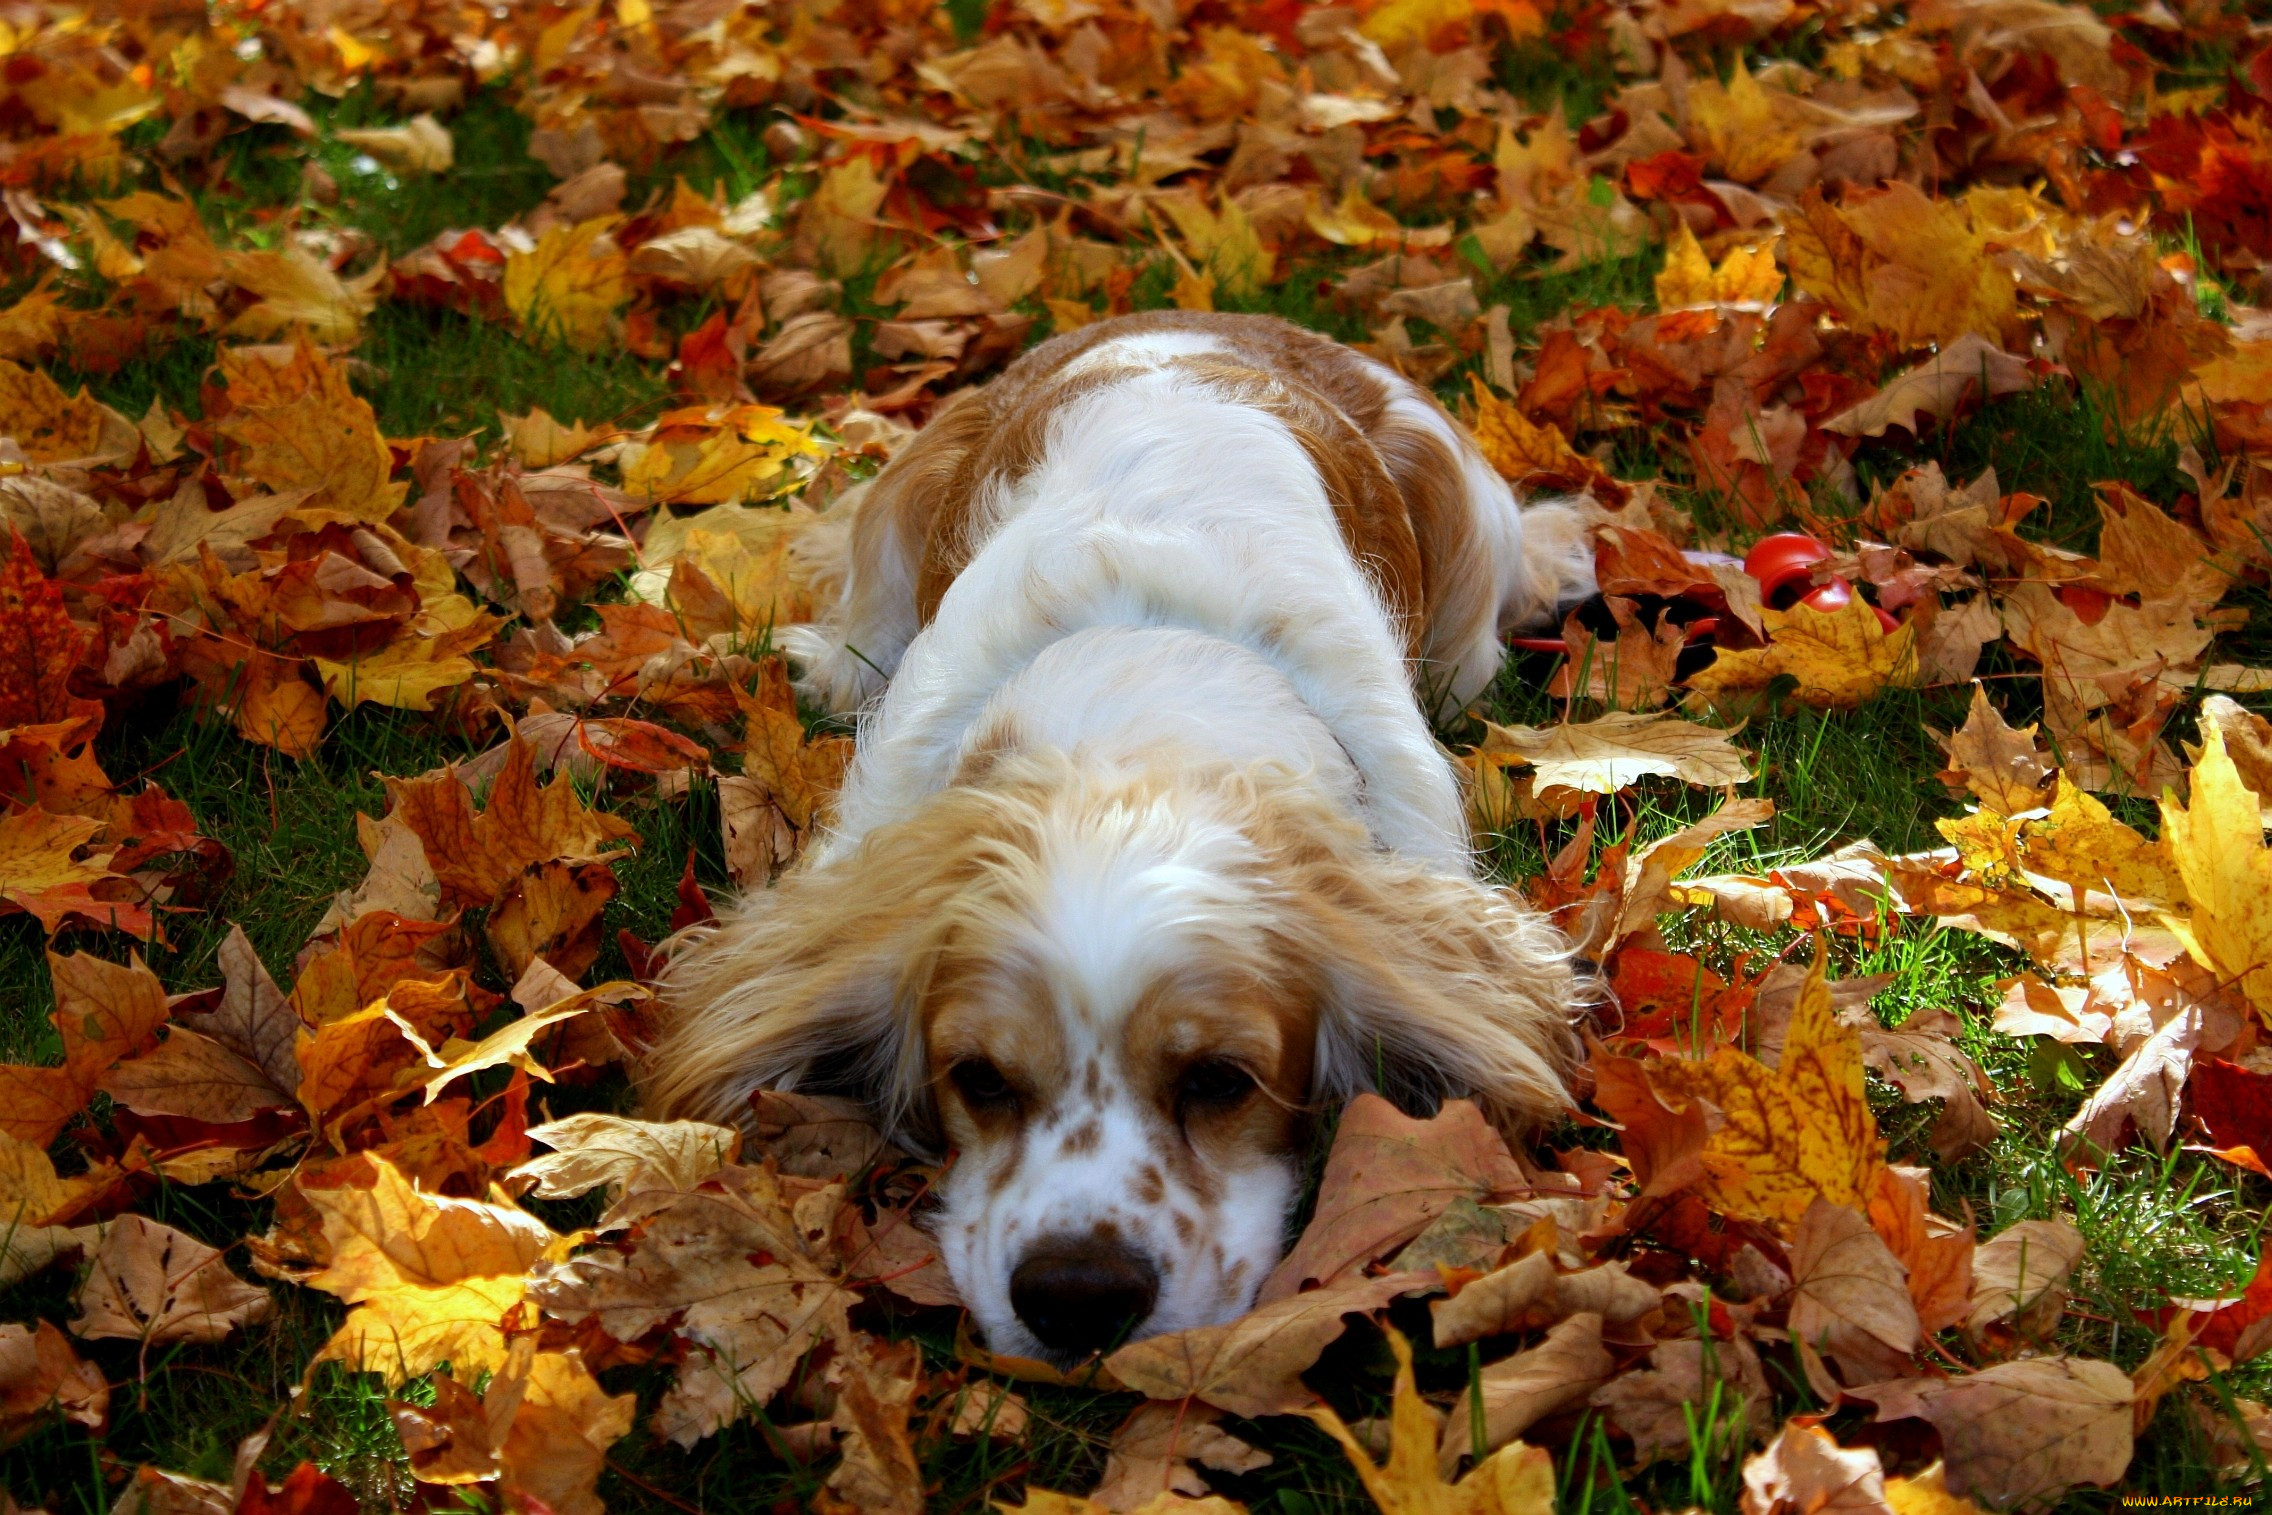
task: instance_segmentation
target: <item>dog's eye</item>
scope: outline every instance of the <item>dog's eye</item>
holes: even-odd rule
[[[1013,1108],[1018,1100],[1017,1091],[995,1064],[983,1058],[969,1058],[955,1063],[948,1073],[963,1101],[975,1111],[998,1111]]]
[[[1210,1058],[1191,1065],[1182,1076],[1177,1089],[1178,1113],[1187,1115],[1195,1111],[1227,1109],[1240,1103],[1256,1086],[1253,1076],[1237,1064],[1222,1059]]]

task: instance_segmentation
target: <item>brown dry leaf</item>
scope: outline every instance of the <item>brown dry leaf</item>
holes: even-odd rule
[[[1390,1418],[1390,1449],[1386,1465],[1377,1463],[1330,1407],[1313,1410],[1310,1417],[1340,1444],[1382,1515],[1548,1515],[1555,1509],[1553,1459],[1548,1453],[1516,1441],[1499,1449],[1455,1484],[1447,1484],[1438,1468],[1436,1414],[1420,1396],[1413,1377],[1410,1346],[1393,1330],[1388,1339],[1399,1363]]]
[[[282,1089],[260,1068],[249,1063],[219,1042],[178,1025],[168,1029],[165,1040],[149,1053],[119,1063],[103,1077],[97,1087],[136,1113],[177,1116],[218,1125],[249,1120],[266,1110],[294,1107],[298,1071],[295,1063],[292,1090]]]
[[[1825,1402],[1836,1402],[1840,1385],[1822,1370],[1820,1356],[1832,1358],[1851,1382],[1874,1382],[1903,1373],[1920,1339],[1920,1318],[1908,1291],[1906,1270],[1861,1213],[1817,1198],[1799,1222],[1792,1246],[1793,1292],[1788,1321],[1810,1381]]]
[[[1965,1323],[1967,1332],[1978,1340],[1992,1326],[2011,1318],[2022,1335],[2037,1340],[2047,1340],[2063,1306],[2065,1282],[2083,1256],[2086,1246],[2080,1233],[2066,1220],[2022,1221],[1977,1246],[1972,1263],[1973,1286]]]
[[[1098,1506],[1117,1515],[1129,1515],[1165,1492],[1190,1497],[1204,1496],[1210,1491],[1193,1464],[1231,1473],[1247,1473],[1270,1464],[1271,1455],[1247,1444],[1218,1425],[1220,1413],[1207,1405],[1184,1402],[1148,1402],[1139,1406],[1113,1434],[1102,1481],[1089,1497]]]
[[[1591,720],[1546,728],[1504,727],[1485,721],[1486,735],[1480,750],[1489,756],[1508,755],[1532,765],[1534,786],[1541,791],[1556,788],[1611,795],[1649,776],[1673,777],[1704,788],[1747,783],[1752,776],[1747,757],[1732,745],[1727,732],[1674,716],[1612,711]]]
[[[109,1387],[100,1370],[80,1358],[63,1333],[44,1319],[30,1325],[0,1324],[0,1447],[11,1445],[29,1431],[51,1410],[72,1421],[96,1429],[103,1427],[109,1408]]]
[[[1730,1419],[1742,1416],[1754,1441],[1764,1440],[1772,1425],[1772,1397],[1755,1349],[1740,1336],[1727,1340],[1679,1339],[1661,1343],[1650,1352],[1648,1369],[1630,1369],[1595,1391],[1590,1402],[1606,1411],[1619,1429],[1631,1437],[1638,1464],[1691,1455],[1692,1429],[1712,1408],[1717,1387],[1719,1414]]]
[[[1485,1367],[1445,1421],[1438,1453],[1438,1472],[1449,1478],[1465,1457],[1478,1456],[1509,1444],[1542,1418],[1581,1405],[1611,1378],[1616,1362],[1602,1344],[1602,1316],[1590,1312],[1573,1315],[1553,1328],[1541,1343]],[[1474,1443],[1471,1400],[1476,1384],[1481,1390],[1484,1443],[1480,1449]]]
[[[1629,1273],[1623,1263],[1612,1262],[1566,1274],[1557,1274],[1551,1256],[1542,1251],[1528,1253],[1514,1262],[1466,1283],[1452,1299],[1432,1302],[1433,1338],[1439,1349],[1486,1337],[1546,1329],[1575,1314],[1589,1312],[1600,1315],[1605,1325],[1620,1326],[1645,1317],[1662,1306],[1662,1291]]]
[[[1343,1113],[1321,1182],[1312,1222],[1259,1292],[1262,1303],[1284,1299],[1311,1283],[1328,1283],[1347,1277],[1414,1237],[1458,1198],[1483,1202],[1528,1191],[1529,1184],[1503,1142],[1471,1100],[1445,1100],[1436,1116],[1423,1121],[1405,1115],[1386,1099],[1369,1093],[1356,1097]]]
[[[1914,1478],[1895,1477],[1886,1481],[1885,1492],[1886,1502],[1896,1515],[1987,1515],[1976,1503],[1950,1494],[1946,1486],[1944,1464],[1936,1462]]]
[[[1727,1121],[1710,1135],[1700,1157],[1706,1173],[1697,1188],[1707,1203],[1720,1212],[1788,1228],[1798,1226],[1818,1198],[1849,1209],[1864,1205],[1880,1165],[1882,1143],[1867,1102],[1860,1034],[1838,1022],[1824,977],[1824,957],[1820,950],[1798,995],[1780,1061],[1772,1070],[1735,1048],[1719,1047],[1706,1062],[1654,1059],[1647,1069],[1652,1082],[1690,1099],[1707,1098],[1724,1113]]]
[[[679,1195],[648,1217],[627,1244],[549,1267],[531,1290],[548,1314],[571,1324],[589,1319],[618,1341],[633,1342],[667,1323],[687,1348],[686,1360],[653,1418],[656,1431],[686,1447],[734,1420],[748,1407],[768,1404],[812,1344],[848,1332],[844,1314],[853,1300],[826,1255],[816,1250],[779,1179],[763,1169],[728,1168],[698,1192]]]
[[[454,164],[454,144],[451,134],[432,114],[421,113],[401,127],[342,129],[333,133],[339,141],[360,149],[387,166],[411,173],[439,173],[449,170]]]
[[[495,901],[528,869],[548,862],[599,863],[636,838],[636,830],[619,817],[586,806],[565,772],[541,789],[537,786],[534,745],[516,736],[483,807],[477,814],[469,787],[450,769],[415,779],[386,779],[393,804],[388,816],[417,834],[448,901],[485,907]]]
[[[1195,1398],[1241,1416],[1296,1413],[1315,1403],[1316,1396],[1299,1380],[1328,1345],[1343,1333],[1346,1314],[1371,1314],[1403,1294],[1440,1287],[1435,1274],[1407,1273],[1374,1278],[1344,1277],[1307,1292],[1270,1300],[1231,1323],[1158,1335],[1122,1348],[1105,1359],[1105,1368],[1126,1386],[1157,1399]]]
[[[860,1332],[847,1332],[838,1339],[836,1402],[831,1422],[842,1435],[842,1455],[814,1509],[821,1515],[920,1515],[925,1507],[924,1475],[911,1440],[908,1423],[911,1404],[921,1384],[921,1347],[914,1341],[886,1343]]]
[[[2132,1387],[2128,1376],[2108,1362],[2056,1355],[2001,1363],[1963,1377],[1939,1380],[1913,1379],[1855,1389],[1853,1395],[1876,1402],[1880,1421],[1913,1417],[1927,1420],[1940,1432],[1948,1492],[2000,1507],[2049,1498],[2079,1485],[2112,1485],[2127,1471],[2132,1455]]]
[[[1888,687],[1909,687],[1916,679],[1915,624],[1906,621],[1889,633],[1880,622],[1876,610],[1858,595],[1836,612],[1826,613],[1803,604],[1783,612],[1770,607],[1761,612],[1769,644],[1756,650],[1717,649],[1714,662],[1690,678],[1689,686],[1700,698],[1723,699],[1764,689],[1785,674],[1797,681],[1791,697],[1820,709],[1854,709]]]
[[[73,1333],[86,1338],[122,1338],[148,1344],[219,1341],[239,1326],[266,1320],[273,1304],[267,1291],[244,1282],[222,1265],[222,1254],[185,1234],[133,1214],[106,1224],[77,1297],[79,1313],[70,1324]]]
[[[1768,1447],[1743,1466],[1742,1515],[1883,1515],[1888,1508],[1883,1470],[1874,1448],[1843,1449],[1819,1426],[1804,1425],[1790,1422]]]
[[[696,1121],[650,1122],[585,1111],[529,1129],[528,1136],[555,1149],[531,1158],[514,1168],[509,1177],[533,1181],[533,1193],[547,1199],[574,1197],[604,1186],[609,1190],[610,1207],[593,1226],[604,1231],[630,1224],[651,1211],[640,1200],[650,1195],[657,1204],[694,1189],[735,1162],[742,1138],[738,1130]]]
[[[2035,724],[2016,729],[2009,726],[1988,699],[1984,685],[1975,682],[1966,722],[1941,743],[1949,761],[1940,776],[1950,788],[1965,787],[1988,809],[2011,816],[2041,806],[2058,763],[2037,745]]]
[[[2029,390],[2036,381],[2025,360],[2006,352],[1975,332],[1968,332],[1921,363],[1893,377],[1875,396],[1818,423],[1823,431],[1850,436],[1883,436],[1889,426],[1902,426],[1914,435],[1922,435],[1921,414],[1946,423],[1968,397],[1987,399]]]
[[[57,1005],[52,1018],[61,1036],[64,1060],[59,1068],[0,1065],[0,1133],[44,1148],[80,1109],[114,1062],[150,1047],[169,1013],[163,988],[137,954],[123,967],[81,952],[65,958],[51,953],[48,960]]]

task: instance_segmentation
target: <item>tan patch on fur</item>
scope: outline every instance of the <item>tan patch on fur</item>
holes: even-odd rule
[[[1052,424],[1069,403],[1155,365],[1101,364],[1068,374],[1066,370],[1106,341],[1158,333],[1192,333],[1210,338],[1222,352],[1167,361],[1221,386],[1227,400],[1263,409],[1287,425],[1316,466],[1352,555],[1373,580],[1416,656],[1443,656],[1431,633],[1474,625],[1481,598],[1496,594],[1480,564],[1457,460],[1436,434],[1386,417],[1392,381],[1347,347],[1274,318],[1203,312],[1156,311],[1091,325],[1042,343],[986,387],[956,394],[878,479],[862,510],[855,551],[872,558],[868,537],[888,530],[918,567],[918,618],[927,625],[945,591],[982,543],[990,523],[980,518],[984,504],[1038,464]]]

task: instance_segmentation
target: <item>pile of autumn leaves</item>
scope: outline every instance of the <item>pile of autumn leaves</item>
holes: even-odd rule
[[[0,1278],[84,1258],[69,1332],[154,1346],[219,1340],[264,1318],[272,1298],[203,1243],[129,1209],[155,1183],[230,1182],[274,1201],[271,1229],[249,1241],[253,1269],[350,1306],[308,1371],[330,1362],[433,1392],[391,1405],[413,1479],[589,1513],[609,1446],[634,1430],[634,1402],[594,1376],[621,1363],[676,1363],[648,1429],[686,1446],[762,1409],[776,1452],[829,1467],[822,1508],[913,1513],[925,1507],[924,1451],[942,1439],[1027,1435],[1019,1378],[1143,1396],[1112,1438],[1102,1484],[1084,1497],[1028,1491],[1024,1508],[1077,1513],[1227,1509],[1200,1472],[1250,1473],[1270,1460],[1225,1418],[1308,1414],[1341,1441],[1383,1510],[1552,1511],[1553,1458],[1522,1439],[1598,1413],[1643,1464],[1706,1446],[1741,1455],[1748,1510],[1971,1508],[2037,1501],[2124,1475],[2134,1433],[2172,1390],[2272,1347],[2272,1272],[2237,1297],[2161,1311],[2162,1345],[2133,1374],[2051,1345],[2083,1239],[2063,1220],[2024,1221],[1988,1239],[1931,1211],[1924,1172],[1888,1163],[1864,1085],[1868,1067],[1955,1111],[1984,1085],[1934,1011],[1887,1032],[1867,1007],[1876,984],[1788,966],[1726,980],[1664,945],[1655,923],[1682,907],[1837,924],[1860,884],[1901,910],[1946,914],[1955,904],[2043,959],[1998,1016],[2051,1016],[2138,1049],[2074,1127],[2078,1143],[2107,1142],[2123,1120],[2165,1138],[2188,1056],[2262,1107],[2272,1076],[2207,1058],[2252,1048],[2263,1015],[2248,973],[2272,862],[2237,762],[2272,754],[2272,729],[2210,726],[2186,806],[2171,800],[2161,843],[2116,823],[1983,704],[1950,742],[1951,774],[1982,798],[1944,853],[1892,859],[1851,848],[1828,875],[1693,875],[1712,838],[1765,819],[1771,807],[1743,800],[1643,849],[1615,844],[1587,882],[1583,839],[1536,885],[1540,904],[1590,928],[1626,1018],[1593,1054],[1593,1103],[1621,1126],[1618,1152],[1512,1153],[1466,1101],[1419,1120],[1367,1095],[1343,1112],[1310,1224],[1243,1319],[1131,1344],[1072,1374],[988,1354],[965,1334],[949,1367],[873,1333],[866,1305],[887,1290],[902,1310],[953,1308],[954,1291],[913,1217],[928,1171],[887,1146],[853,1105],[810,1096],[760,1095],[752,1130],[586,1114],[529,1126],[531,1081],[584,1079],[643,1043],[645,993],[630,982],[576,987],[593,954],[589,926],[529,944],[546,899],[604,878],[626,828],[582,803],[565,773],[540,786],[536,745],[515,738],[491,766],[393,782],[388,815],[364,827],[373,867],[311,939],[287,994],[234,934],[215,990],[168,998],[142,963],[53,958],[63,1067],[6,1069],[0,1180],[13,1213]],[[1615,792],[1637,768],[1721,781],[1744,761],[1720,733],[1661,716],[1493,732],[1545,797]],[[1356,1318],[1418,1299],[1434,1348],[1480,1344],[1482,1370],[1438,1408],[1401,1371],[1387,1422],[1346,1426],[1301,1377]],[[53,1323],[0,1328],[0,1431],[58,1412],[101,1426],[111,1390]],[[1902,1477],[1803,1418],[1776,1426],[1771,1373],[1799,1376],[1820,1401],[1930,1426],[1940,1461]],[[159,1509],[259,1510],[295,1497],[257,1472],[264,1431],[228,1486],[145,1467],[126,1493]],[[481,906],[522,1013],[475,1040],[498,1006],[462,969],[462,911]],[[98,1088],[115,1108],[86,1172],[60,1177],[44,1147]],[[590,1225],[561,1234],[515,1200],[602,1192],[606,1207]],[[2110,934],[2121,907],[2162,921],[2169,943]],[[2059,968],[2097,930],[2100,972],[2084,989]],[[2202,1402],[2203,1429],[2245,1463],[2233,1430]],[[465,1080],[494,1068],[509,1080],[484,1099]],[[303,1505],[327,1475],[295,1472]],[[1949,1140],[1978,1141],[1975,1106]]]

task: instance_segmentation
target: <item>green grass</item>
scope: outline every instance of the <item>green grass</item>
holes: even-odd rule
[[[1997,1086],[2003,1132],[1990,1151],[1958,1166],[1939,1165],[1923,1144],[1932,1111],[1872,1089],[1893,1158],[1932,1169],[1935,1207],[1991,1231],[2030,1217],[2071,1217],[2091,1244],[2061,1344],[2133,1367],[2153,1345],[2135,1310],[2231,1288],[2253,1268],[2272,1185],[2188,1153],[2125,1152],[2096,1175],[2070,1176],[2052,1156],[2055,1132],[2113,1060],[2097,1048],[2074,1054],[2070,1072],[1987,1028],[2011,956],[1978,939],[1906,924],[1869,947],[1833,942],[1840,973],[1893,973],[1875,1006],[1890,1025],[1925,1006],[1954,1007]],[[315,758],[297,762],[241,742],[223,727],[159,703],[123,715],[97,744],[113,778],[155,777],[232,850],[237,873],[209,909],[169,916],[150,963],[174,992],[206,987],[229,923],[240,924],[280,981],[331,896],[364,874],[353,817],[385,809],[381,774],[415,774],[478,749],[423,719],[369,707],[338,719]],[[95,1342],[86,1351],[121,1388],[106,1440],[51,1422],[8,1451],[8,1485],[60,1515],[100,1515],[135,1462],[226,1479],[235,1446],[282,1405],[341,1312],[322,1294],[280,1286],[273,1321],[212,1348],[154,1353],[139,1384],[132,1345]],[[1865,835],[1893,853],[1937,844],[1933,821],[1960,809],[1930,776],[1940,760],[1930,734],[1962,721],[1964,690],[1893,691],[1856,712],[1767,714],[1744,731],[1774,822],[1722,842],[1707,866],[1754,869],[1804,859]],[[492,226],[537,204],[552,182],[525,154],[526,121],[489,95],[453,119],[459,166],[443,177],[401,178],[363,168],[331,131],[388,119],[369,99],[354,94],[323,111],[314,155],[340,186],[336,206],[301,204],[300,147],[278,129],[241,133],[198,194],[214,230],[266,237],[285,213],[358,231],[397,257],[449,227]],[[366,390],[390,435],[464,435],[536,404],[560,417],[637,424],[668,402],[655,364],[537,347],[494,323],[387,302],[357,353],[375,375]],[[1967,424],[1908,443],[1870,442],[1855,460],[1866,485],[1930,457],[1959,480],[1993,464],[2006,489],[2034,490],[2052,502],[2029,529],[2081,549],[2096,533],[2090,482],[2119,477],[2164,503],[2182,490],[2174,439],[2111,434],[2095,406],[2044,394],[2001,401]],[[684,1452],[635,1433],[600,1488],[611,1510],[798,1508],[823,1474],[781,1462],[755,1419]],[[943,1443],[930,1450],[941,1510],[977,1510],[1025,1484],[1083,1489],[1102,1471],[1104,1443],[1134,1398],[1033,1388],[1033,1438],[1017,1449]],[[714,789],[665,803],[632,783],[600,796],[642,833],[606,917],[601,976],[624,971],[614,932],[661,936],[688,856],[706,886],[725,886]],[[312,1457],[374,1505],[411,1495],[377,1381],[326,1367],[309,1376],[304,1412],[282,1418],[269,1465]],[[1572,1515],[1656,1508],[1735,1509],[1739,1463],[1703,1426],[1695,1460],[1631,1474],[1595,1420],[1567,1419],[1562,1505]],[[1337,1450],[1306,1422],[1282,1419],[1237,1427],[1276,1460],[1223,1486],[1264,1515],[1316,1515],[1369,1508]],[[1518,335],[1574,304],[1644,304],[1657,258],[1646,254],[1559,274],[1539,266],[1489,280],[1484,303],[1508,303]],[[0,1056],[54,1058],[44,941],[21,916],[0,921]],[[677,177],[746,194],[768,167],[758,119],[736,115],[635,182],[632,206]],[[192,413],[213,344],[190,337],[112,375],[57,375],[136,415],[155,398]],[[1578,68],[1541,43],[1508,52],[1502,81],[1541,111],[1560,102],[1574,124],[1590,116],[1613,82],[1605,56]],[[223,1247],[266,1226],[266,1206],[216,1187],[156,1187],[140,1209]],[[2171,1403],[2141,1439],[2130,1486],[2141,1492],[2200,1492],[2213,1486],[2202,1446]],[[1368,334],[1318,286],[1365,257],[1294,267],[1242,308],[1270,311],[1351,340]],[[1379,1335],[1357,1330],[1332,1350],[1314,1380],[1349,1417],[1381,1411],[1389,1361]],[[1559,714],[1541,688],[1548,661],[1518,656],[1485,705],[1495,720],[1537,722]],[[1713,797],[1655,786],[1621,800],[1644,842],[1709,812]],[[68,1318],[69,1274],[48,1273],[0,1294],[0,1319]],[[1490,854],[1501,877],[1533,874],[1569,831],[1518,826]],[[916,1334],[935,1374],[954,1371],[950,1326],[873,1304],[867,1323]],[[670,1371],[662,1364],[609,1370],[607,1383],[652,1405]],[[1466,1354],[1422,1353],[1423,1383],[1448,1391],[1466,1382]],[[1682,941],[1722,960],[1757,940],[1704,924]],[[548,1094],[555,1110],[626,1099],[613,1083]],[[1659,466],[1647,438],[1620,438],[1619,466],[1638,473]],[[2272,1368],[2259,1363],[2229,1378],[2233,1393],[2272,1393]],[[848,282],[847,310],[869,315],[873,272]],[[1135,286],[1139,305],[1164,300],[1167,278],[1154,272]],[[79,937],[59,945],[124,957],[119,940]],[[2113,1509],[2116,1495],[2089,1491],[2066,1502],[2076,1510]],[[1795,1380],[1780,1380],[1779,1413],[1803,1407]],[[2267,661],[2247,631],[2228,655]],[[2014,708],[2024,713],[2028,680],[2013,679]]]

